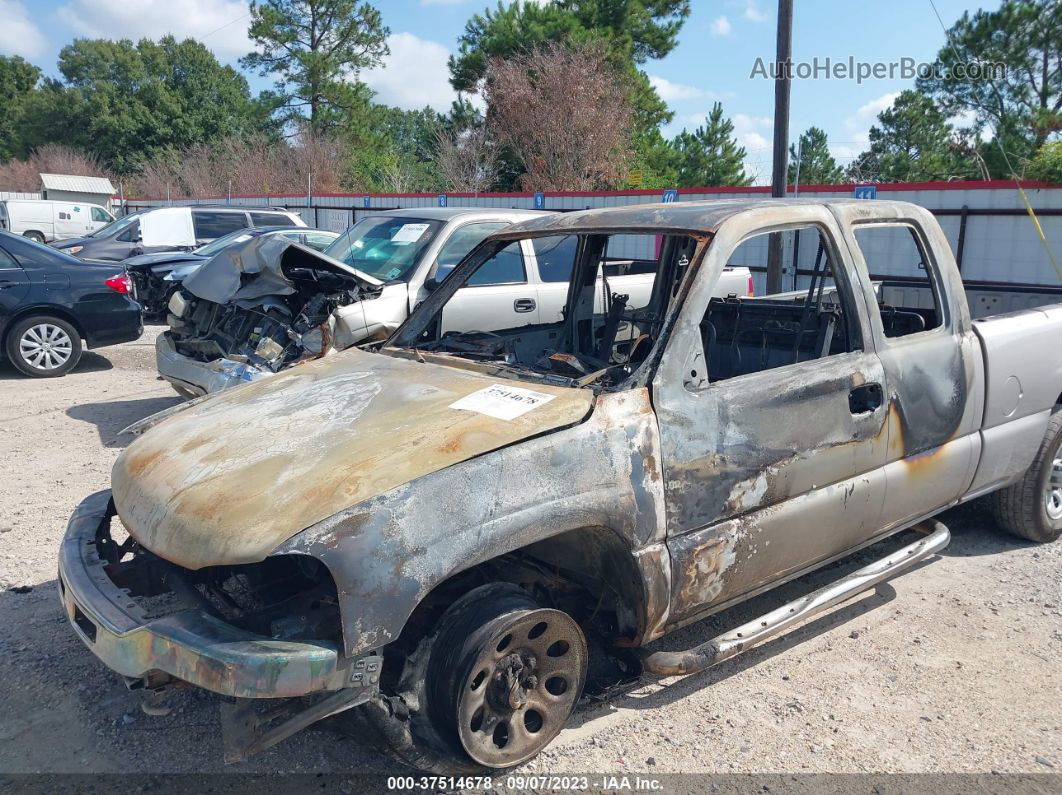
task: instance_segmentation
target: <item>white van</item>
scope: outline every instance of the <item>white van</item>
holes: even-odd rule
[[[12,200],[0,200],[0,229],[24,236],[42,243],[84,236],[114,221],[114,217],[109,211],[98,205],[84,203],[44,200]]]

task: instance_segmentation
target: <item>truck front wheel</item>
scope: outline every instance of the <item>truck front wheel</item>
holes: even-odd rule
[[[419,769],[448,775],[505,770],[533,758],[561,731],[581,695],[587,671],[587,646],[581,627],[563,611],[541,607],[525,590],[513,585],[495,582],[470,591],[445,611],[432,634],[425,638],[407,660],[395,694],[363,706],[361,716],[399,759]]]
[[[1049,421],[1045,435],[1033,463],[1019,481],[990,495],[990,503],[997,522],[1002,528],[1015,535],[1039,543],[1056,541],[1062,534],[1062,408],[1057,406]]]

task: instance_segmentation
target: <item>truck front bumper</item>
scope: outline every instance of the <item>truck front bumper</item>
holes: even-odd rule
[[[274,374],[270,371],[260,369],[252,365],[223,358],[208,362],[200,362],[177,352],[169,332],[164,332],[156,338],[156,361],[159,374],[180,390],[186,391],[198,396],[214,393],[231,387],[268,377]]]
[[[121,675],[137,680],[160,673],[219,694],[240,698],[289,698],[353,687],[374,688],[378,679],[378,660],[359,660],[352,664],[330,643],[283,641],[251,633],[230,625],[196,607],[149,620],[127,589],[120,588],[107,576],[106,563],[96,552],[98,534],[108,532],[115,511],[109,490],[85,498],[71,517],[59,554],[59,592],[67,618],[79,637],[104,664]]]

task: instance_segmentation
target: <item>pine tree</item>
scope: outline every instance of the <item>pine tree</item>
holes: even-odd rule
[[[813,126],[800,136],[798,144],[790,145],[788,173],[787,177],[789,184],[794,184],[799,176],[799,185],[836,184],[844,181],[844,172],[829,152],[826,133],[820,128]],[[799,173],[797,167],[798,155],[800,160]]]
[[[674,139],[673,146],[676,151],[678,187],[715,186],[743,186],[752,184],[744,169],[745,149],[739,146],[733,135],[735,127],[729,118],[724,117],[721,103],[716,102],[707,117],[705,126],[700,126],[692,133],[684,130]]]
[[[892,106],[879,114],[878,121],[869,131],[870,147],[853,162],[848,171],[849,178],[856,181],[893,182],[946,180],[957,178],[973,178],[977,177],[975,164],[962,158],[951,127],[944,112],[926,95],[914,90],[905,90],[897,97]]]

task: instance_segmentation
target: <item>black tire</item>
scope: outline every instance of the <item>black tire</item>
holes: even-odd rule
[[[1020,480],[990,495],[989,502],[996,521],[1001,528],[1016,536],[1039,543],[1055,542],[1062,534],[1062,514],[1053,506],[1049,508],[1049,500],[1054,496],[1054,505],[1058,505],[1062,496],[1062,471],[1055,468],[1055,462],[1062,458],[1062,406],[1056,406],[1047,426],[1043,440],[1031,465]]]
[[[25,237],[41,244],[45,244],[45,238],[43,234],[39,232],[35,231],[28,231],[23,234],[24,238]]]
[[[346,721],[348,729],[373,739],[395,759],[418,770],[440,775],[479,775],[499,772],[526,761],[526,754],[520,753],[511,763],[487,765],[474,760],[462,744],[456,721],[461,694],[459,689],[472,672],[470,665],[498,628],[546,614],[568,617],[559,611],[544,610],[521,588],[507,583],[492,583],[472,590],[447,609],[430,635],[426,636],[406,659],[394,695],[384,695],[354,710]],[[532,756],[552,740],[577,703],[585,681],[586,663],[586,645],[580,629],[579,639],[571,653],[580,655],[578,681],[573,684],[568,703],[551,718],[551,731],[541,735],[542,744],[532,751]]]
[[[28,376],[37,378],[60,377],[71,371],[79,362],[83,351],[80,333],[66,320],[53,316],[41,314],[26,317],[16,322],[8,331],[5,342],[6,355],[16,369]]]

